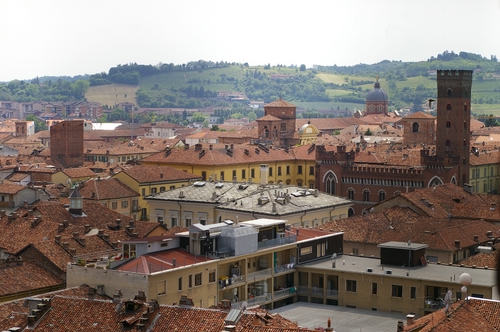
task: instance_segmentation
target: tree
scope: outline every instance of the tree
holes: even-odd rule
[[[367,136],[372,136],[373,134],[371,130],[370,129],[369,127],[365,132],[364,135]]]
[[[31,114],[27,116],[26,116],[25,120],[30,121],[34,121],[35,125],[35,132],[37,132],[42,131],[47,129],[46,123],[35,116],[36,115]]]
[[[255,112],[253,111],[252,111],[248,113],[247,116],[250,122],[252,122],[256,120],[257,118],[257,116]]]
[[[306,71],[306,65],[305,64],[301,64],[300,67],[300,69],[298,70],[302,71]]]

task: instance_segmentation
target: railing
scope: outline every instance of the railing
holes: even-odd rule
[[[326,296],[329,297],[338,297],[338,290],[336,289],[327,289],[316,287],[301,286],[297,286],[297,292],[300,296],[301,295],[320,296],[323,297],[326,290]]]
[[[266,268],[268,269],[265,269],[250,273],[247,274],[247,280],[250,280],[262,277],[263,276],[271,275],[272,273],[272,269],[270,268]]]
[[[440,309],[445,307],[445,302],[441,299],[437,301],[428,300],[424,300],[424,308],[429,309]]]
[[[285,244],[292,243],[296,242],[297,236],[295,235],[291,235],[289,236],[283,237],[264,241],[258,242],[258,250],[259,250]]]
[[[326,289],[326,296],[329,297],[338,297],[338,290],[334,289]]]
[[[320,296],[322,297],[324,293],[324,289],[323,288],[315,287],[310,287],[310,295],[313,296]]]
[[[136,206],[132,206],[131,210],[133,211],[131,212],[137,212],[141,211],[141,207],[137,205]]]
[[[284,264],[280,266],[276,267],[274,267],[274,272],[275,274],[285,272],[291,271],[291,270],[295,269],[295,264],[291,263],[289,264]]]
[[[229,278],[231,281],[231,283],[227,285],[226,286],[225,282],[219,282],[219,288],[224,289],[227,287],[236,286],[241,284],[245,282],[245,280],[244,276],[236,276]]]
[[[273,300],[276,300],[282,298],[288,297],[294,295],[296,291],[296,287],[288,287],[290,288],[285,288],[281,290],[275,291],[273,294]]]
[[[249,299],[246,301],[242,301],[236,302],[232,304],[232,308],[237,309],[241,308],[242,307],[242,303],[245,302],[247,303],[247,307],[251,307],[254,306],[259,305],[262,303],[267,302],[271,300],[271,295],[269,294],[263,294],[265,295],[258,296],[254,296]]]

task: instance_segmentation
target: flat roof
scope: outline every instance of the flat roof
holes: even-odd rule
[[[384,248],[400,249],[409,250],[407,249],[413,250],[417,250],[425,248],[429,247],[428,246],[427,244],[411,243],[405,242],[401,242],[389,241],[391,242],[381,243],[383,244],[378,244],[377,247]]]
[[[460,275],[465,272],[469,274],[472,278],[472,286],[492,287],[497,285],[496,276],[496,270],[492,269],[476,268],[470,268],[454,265],[436,264],[432,263],[422,266],[407,267],[387,265],[380,265],[380,258],[376,258],[348,255],[341,255],[336,258],[336,267],[332,269],[332,263],[334,259],[328,258],[297,265],[298,268],[303,267],[326,270],[330,273],[335,270],[338,271],[378,275],[382,275],[388,278],[392,277],[413,279],[434,282],[444,282],[448,283],[452,282],[457,284],[457,290],[462,287],[459,280]],[[368,267],[372,269],[372,273],[367,271]],[[387,270],[391,270],[391,274],[387,274]]]
[[[271,219],[262,218],[260,219],[253,220],[241,222],[239,224],[244,226],[248,225],[249,226],[259,227],[257,228],[272,226],[282,224],[286,224],[287,220]]]
[[[284,306],[271,311],[271,313],[277,313],[284,317],[293,321],[298,322],[299,326],[310,329],[318,327],[327,327],[327,319],[331,318],[331,325],[335,331],[350,332],[368,331],[379,332],[396,331],[397,324],[400,320],[406,323],[406,314],[391,313],[389,312],[350,308],[339,306],[319,304],[303,302],[296,303]]]

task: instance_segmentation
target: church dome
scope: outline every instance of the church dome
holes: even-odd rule
[[[383,89],[380,88],[380,84],[377,78],[377,80],[374,85],[374,89],[371,90],[366,96],[366,101],[369,102],[387,102],[388,100],[388,96]]]
[[[303,125],[298,131],[299,136],[300,135],[309,134],[316,134],[316,136],[319,132],[318,128],[314,125],[309,122],[308,123]]]

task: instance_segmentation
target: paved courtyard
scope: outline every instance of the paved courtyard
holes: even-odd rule
[[[327,321],[330,317],[335,332],[379,332],[396,331],[398,320],[402,320],[406,324],[406,315],[384,312],[359,309],[355,309],[337,306],[317,304],[304,302],[299,302],[286,306],[273,310],[272,313],[277,313],[297,323],[302,327],[313,329],[317,327],[327,327]]]

